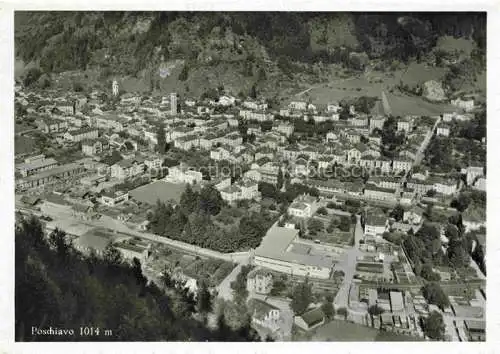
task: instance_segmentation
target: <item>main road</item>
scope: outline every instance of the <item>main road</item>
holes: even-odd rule
[[[54,221],[51,223],[64,229],[64,225],[77,224],[93,228],[105,229],[111,232],[127,237],[135,237],[162,244],[178,249],[191,254],[224,260],[237,263],[246,264],[249,262],[250,252],[245,252],[223,253],[209,249],[197,246],[180,241],[157,235],[152,233],[139,231],[133,229],[129,227],[124,223],[107,216],[103,215],[97,220],[82,220],[72,215],[71,209],[63,205],[59,206],[51,203],[44,203],[41,207],[41,212],[45,215],[50,216]]]

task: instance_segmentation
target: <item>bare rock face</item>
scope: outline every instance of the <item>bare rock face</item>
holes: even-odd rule
[[[441,83],[433,80],[429,80],[423,84],[423,87],[422,96],[431,101],[444,101],[446,98],[444,90]]]

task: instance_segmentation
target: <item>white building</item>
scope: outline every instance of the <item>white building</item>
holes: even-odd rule
[[[463,100],[460,98],[458,98],[454,100],[450,100],[452,105],[464,110],[466,112],[472,111],[474,108],[474,100],[470,99],[471,100]]]
[[[115,80],[117,79],[113,80],[112,85],[112,92],[113,96],[118,96],[119,92],[119,86],[117,80]]]
[[[288,210],[288,214],[294,216],[304,218],[309,218],[313,216],[316,211],[318,207],[316,202],[316,198],[309,196],[304,195],[296,198],[294,202],[289,206]]]
[[[178,113],[177,110],[177,94],[175,93],[171,93],[170,96],[170,113],[171,115],[175,115]]]
[[[365,222],[365,228],[364,232],[365,236],[377,237],[378,236],[380,237],[386,230],[387,220],[385,217],[376,215],[368,215]]]
[[[273,333],[279,330],[281,321],[280,320],[281,314],[278,308],[258,299],[251,299],[248,304],[249,309],[252,316],[252,323],[256,324],[269,330]]]
[[[292,101],[291,103],[290,101],[289,108],[292,109],[299,110],[303,110],[303,111],[307,110],[307,106],[308,106],[307,102],[297,101]]]
[[[439,136],[443,136],[448,137],[450,133],[450,131],[449,127],[444,125],[441,125],[437,127],[436,134]]]
[[[253,269],[247,276],[247,290],[251,293],[265,294],[269,294],[272,288],[273,284],[273,277],[270,272],[259,269]]]
[[[201,183],[202,179],[202,173],[198,171],[191,170],[181,165],[177,166],[171,167],[168,170],[168,174],[165,178],[166,181],[174,183],[182,183],[197,184]]]
[[[476,178],[484,176],[483,175],[484,171],[483,167],[479,167],[471,166],[462,170],[462,174],[465,174],[466,176],[467,185],[472,185],[476,179]]]
[[[101,203],[104,205],[113,207],[118,204],[128,200],[129,196],[128,192],[118,191],[106,191],[102,193],[101,198]]]
[[[318,250],[311,251],[309,246],[300,247],[300,252],[293,249],[298,245],[294,243],[298,237],[299,230],[281,227],[274,225],[268,231],[261,244],[255,251],[253,260],[254,265],[295,276],[308,276],[312,278],[329,279],[334,265],[331,256]]]

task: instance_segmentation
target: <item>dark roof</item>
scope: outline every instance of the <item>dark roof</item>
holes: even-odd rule
[[[41,199],[37,197],[33,196],[26,196],[26,195],[21,198],[21,200],[22,202],[29,205],[36,205]]]
[[[311,327],[323,321],[325,316],[323,312],[320,308],[316,308],[314,309],[306,312],[300,316],[309,327]]]

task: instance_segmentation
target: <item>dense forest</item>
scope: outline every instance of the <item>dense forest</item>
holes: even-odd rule
[[[414,57],[418,58],[430,51],[435,45],[438,37],[444,35],[474,39],[477,44],[475,56],[484,61],[486,48],[486,15],[481,13],[314,13],[278,12],[46,12],[17,12],[15,18],[16,56],[27,62],[38,61],[45,72],[85,69],[93,65],[111,71],[125,72],[131,74],[147,67],[162,58],[180,58],[192,63],[204,61],[199,56],[209,48],[223,53],[212,65],[221,60],[240,60],[253,64],[265,50],[284,73],[290,70],[291,62],[315,63],[341,62],[356,68],[361,65],[360,58],[349,55],[353,52],[364,52],[370,57],[406,61]],[[345,33],[354,39],[349,43],[345,43],[342,35],[335,32],[342,27],[348,28]],[[183,69],[183,78],[187,78],[189,70],[187,66]],[[148,23],[141,27],[137,23]]]
[[[164,279],[164,284],[157,285],[147,281],[142,272],[140,262],[135,259],[131,264],[124,262],[119,251],[112,246],[108,246],[101,258],[93,254],[85,256],[73,248],[63,231],[57,229],[46,237],[40,221],[34,217],[29,219],[20,219],[16,225],[15,244],[15,341],[246,341],[258,338],[248,324],[235,332],[226,325],[223,317],[219,318],[218,329],[208,329],[203,320],[196,320],[197,316],[210,310],[210,296],[206,286],[201,286],[196,298],[177,287],[173,287],[171,281]],[[93,327],[94,335],[80,335],[80,327]],[[33,331],[33,327],[46,330],[51,328],[56,335],[43,335],[37,330]],[[74,329],[74,335],[57,335],[58,329]],[[99,334],[94,330],[99,327]]]

